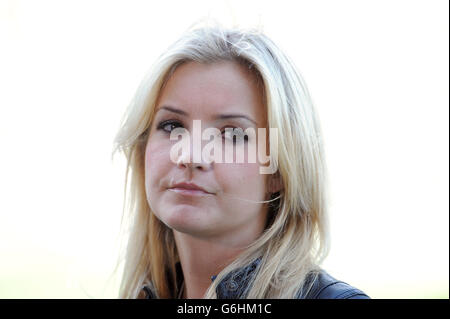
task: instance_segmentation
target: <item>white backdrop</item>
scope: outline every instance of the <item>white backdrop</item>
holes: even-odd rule
[[[112,142],[122,115],[141,79],[155,58],[190,25],[200,18],[209,15],[228,25],[259,26],[294,59],[309,88],[322,122],[332,189],[332,251],[324,266],[333,276],[358,287],[374,298],[448,298],[449,294],[449,165],[448,0],[400,1],[317,1],[95,1],[0,1],[0,298],[116,298],[119,277],[107,280],[113,269],[118,247],[117,238],[122,207],[124,163],[122,159],[111,161]]]

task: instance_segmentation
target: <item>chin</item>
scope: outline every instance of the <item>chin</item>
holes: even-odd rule
[[[179,206],[175,209],[167,210],[163,217],[163,222],[169,227],[180,232],[187,233],[191,233],[202,232],[203,226],[205,223],[205,214],[197,207],[186,205]]]

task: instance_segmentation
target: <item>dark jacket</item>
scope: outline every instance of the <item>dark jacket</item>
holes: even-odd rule
[[[314,283],[312,287],[306,295],[303,295],[299,292],[296,297],[298,299],[370,299],[370,297],[360,290],[342,281],[336,279],[323,270],[321,270],[316,281]],[[240,299],[245,298],[245,288],[247,288],[249,282],[252,274],[258,266],[260,259],[258,258],[249,265],[227,275],[218,285],[216,291],[218,299]],[[148,286],[144,286],[142,289],[141,294],[145,299],[155,299],[156,297]],[[177,262],[177,275],[178,287],[181,286],[183,278],[181,264]],[[212,276],[211,280],[214,281],[217,276]]]

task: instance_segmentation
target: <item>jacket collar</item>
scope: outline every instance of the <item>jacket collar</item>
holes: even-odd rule
[[[216,289],[217,299],[238,299],[245,298],[247,293],[250,288],[249,283],[255,274],[256,269],[260,263],[262,257],[259,257],[246,266],[241,268],[239,268],[226,275],[218,285]],[[183,284],[183,274],[180,262],[177,262],[176,264],[177,280],[177,284],[179,288]],[[211,276],[211,281],[214,281],[217,277],[217,275]]]
[[[216,289],[217,299],[236,299],[245,298],[250,288],[249,283],[255,274],[255,271],[260,263],[262,257],[259,257],[252,262],[248,265],[244,267],[237,269],[226,275],[218,285]],[[216,279],[217,275],[211,277],[212,282]]]

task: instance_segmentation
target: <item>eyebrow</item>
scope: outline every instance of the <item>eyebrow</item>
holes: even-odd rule
[[[219,114],[214,118],[218,119],[222,119],[239,118],[243,118],[248,120],[255,124],[257,126],[258,126],[257,122],[245,115],[241,114]],[[185,116],[188,116],[189,114],[182,110],[169,106],[161,106],[157,111],[157,112],[162,109],[178,114]]]

